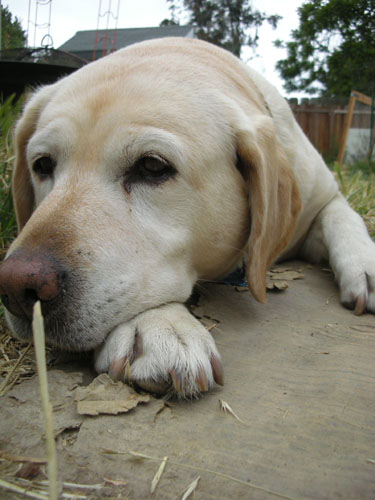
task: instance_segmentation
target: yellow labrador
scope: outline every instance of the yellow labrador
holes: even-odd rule
[[[0,287],[9,325],[17,337],[28,340],[33,303],[41,299],[48,342],[69,350],[95,350],[95,368],[119,378],[130,363],[132,379],[142,386],[166,391],[173,384],[175,391],[189,397],[224,382],[220,357],[210,333],[183,306],[197,280],[223,277],[246,260],[249,288],[258,302],[266,301],[265,278],[267,267],[278,258],[301,256],[314,261],[328,258],[340,288],[342,302],[358,312],[375,312],[375,248],[360,217],[349,208],[329,170],[298,126],[288,106],[273,86],[231,54],[199,40],[166,38],[137,44],[90,64],[53,85],[40,88],[29,101],[16,128],[16,163],[13,182],[14,198],[20,232],[0,269]]]

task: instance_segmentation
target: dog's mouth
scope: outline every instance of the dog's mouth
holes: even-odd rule
[[[91,351],[102,344],[110,332],[120,324],[130,319],[139,312],[135,303],[131,308],[131,304],[124,301],[122,296],[119,300],[115,295],[103,293],[102,297],[91,301],[81,290],[88,287],[81,281],[77,280],[68,290],[57,299],[50,302],[41,302],[41,306],[44,324],[46,342],[49,346],[66,351],[79,352]],[[32,326],[32,318],[24,314],[13,314],[10,310],[5,310],[5,317],[14,336],[24,341],[30,341],[33,335]]]
[[[77,313],[66,312],[60,309],[58,315],[50,312],[43,316],[46,339],[46,344],[60,349],[72,351],[87,351],[99,346],[106,334],[99,334],[97,326],[92,323],[87,325],[82,320]],[[17,316],[6,310],[5,315],[9,325],[15,336],[21,340],[30,341],[33,335],[32,328],[32,321],[26,317]],[[61,317],[65,318],[62,321]]]
[[[114,327],[109,320],[110,314],[108,311],[98,315],[98,311],[102,312],[106,309],[104,304],[95,303],[91,308],[85,306],[86,302],[80,297],[79,287],[73,287],[74,292],[66,293],[59,298],[49,302],[45,302],[41,301],[41,306],[45,332],[46,343],[51,346],[59,349],[71,351],[88,351],[94,349],[101,344],[107,335]],[[21,311],[15,315],[13,310],[5,309],[5,316],[11,330],[15,336],[21,340],[30,341],[33,335],[32,326],[32,315],[25,314]],[[6,300],[2,299],[6,306]]]
[[[1,299],[6,309],[5,315],[9,325],[15,336],[22,340],[29,341],[32,337],[32,319],[35,302],[40,301],[44,321],[46,340],[48,344],[65,350],[78,351],[90,350],[96,347],[102,342],[110,328],[110,313],[107,309],[105,299],[96,300],[89,306],[85,305],[91,301],[84,300],[85,290],[90,289],[90,285],[86,277],[75,271],[70,266],[44,250],[31,250],[21,248],[14,251],[0,266],[0,289]]]

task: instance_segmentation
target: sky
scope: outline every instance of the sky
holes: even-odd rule
[[[99,29],[106,29],[108,16],[104,14],[110,9],[116,17],[118,10],[118,28],[147,27],[158,26],[163,19],[170,17],[167,0],[51,0],[50,34],[52,38],[54,48],[57,48],[74,35],[77,31],[86,30],[96,30],[98,26],[98,17],[100,4],[102,15],[99,19]],[[283,95],[287,95],[282,86],[282,80],[275,69],[276,62],[286,56],[286,50],[273,47],[274,39],[288,40],[292,30],[298,28],[298,19],[297,8],[302,4],[304,0],[253,0],[253,7],[268,14],[279,14],[283,17],[275,31],[265,22],[259,31],[259,41],[256,58],[251,51],[244,51],[243,57],[250,65],[273,83]],[[39,46],[43,37],[48,31],[46,27],[34,28],[36,13],[38,25],[48,24],[50,9],[49,0],[0,0],[3,6],[8,6],[13,15],[18,17],[25,31],[29,32],[29,44]],[[109,28],[113,30],[116,21],[109,15]],[[287,97],[292,97],[297,94],[291,94]]]

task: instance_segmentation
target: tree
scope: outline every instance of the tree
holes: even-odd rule
[[[23,30],[20,22],[16,16],[13,21],[12,15],[7,6],[2,8],[1,9],[1,46],[2,50],[7,49],[21,48],[25,47],[27,40],[26,34]]]
[[[292,32],[292,41],[285,43],[277,40],[276,45],[287,47],[287,58],[279,61],[276,66],[285,82],[284,88],[289,92],[299,90],[314,94],[337,96],[347,96],[352,89],[371,95],[375,93],[375,0],[313,0],[305,2],[298,10],[300,27]]]
[[[258,41],[258,29],[265,21],[271,24],[274,29],[276,26],[281,16],[273,15],[268,16],[264,13],[253,9],[251,4],[251,0],[167,0],[170,4],[172,18],[170,22],[167,20],[163,21],[162,25],[171,24],[179,24],[178,17],[178,12],[187,11],[189,18],[188,23],[195,26],[197,37],[215,44],[230,51],[237,56],[240,56],[242,47],[249,46],[256,49]]]

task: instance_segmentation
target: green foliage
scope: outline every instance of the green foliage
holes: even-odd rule
[[[353,209],[363,217],[371,237],[375,239],[375,163],[362,161],[364,162],[357,162],[344,168],[341,167],[337,162],[333,165],[333,169],[341,190],[346,199]]]
[[[354,174],[358,172],[359,171],[361,172],[364,178],[370,178],[370,177],[375,175],[375,161],[362,160],[354,163],[348,166],[348,169],[350,173]],[[374,200],[374,204],[375,206],[375,202]]]
[[[286,47],[288,52],[287,58],[279,61],[276,66],[285,81],[284,87],[288,92],[302,90],[312,94],[316,94],[336,96],[348,96],[352,88],[369,95],[375,94],[375,0],[313,0],[305,2],[298,10],[300,24],[298,29],[292,31],[292,41],[284,43],[278,39],[276,46]]]
[[[16,233],[16,222],[13,207],[11,192],[11,176],[12,166],[14,158],[12,144],[12,129],[20,110],[22,104],[21,100],[15,102],[14,94],[4,102],[0,102],[0,260],[9,243],[14,237]]]
[[[188,12],[189,18],[188,22],[195,26],[198,38],[215,44],[230,51],[237,56],[240,57],[242,47],[248,46],[254,49],[257,47],[258,39],[258,28],[265,22],[269,23],[275,28],[281,16],[273,15],[269,16],[253,8],[250,0],[167,0],[170,4],[170,9],[172,16],[170,23],[174,24],[179,24],[179,15],[184,11]],[[169,23],[166,19],[162,24]]]
[[[166,26],[179,26],[180,24],[178,20],[173,18],[171,19],[164,19],[160,24],[161,27]]]
[[[7,7],[2,7],[1,12],[1,49],[12,49],[21,48],[25,47],[27,40],[26,33],[22,29],[21,24],[16,16],[13,20],[11,13]]]

